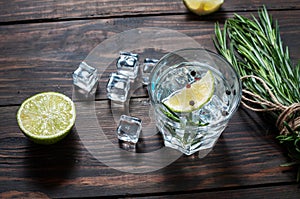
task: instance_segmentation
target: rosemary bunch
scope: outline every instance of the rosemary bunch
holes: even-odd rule
[[[289,54],[288,47],[284,48],[282,42],[277,21],[273,21],[266,8],[264,7],[258,11],[258,17],[252,16],[249,18],[235,14],[233,18],[227,19],[222,30],[217,22],[215,28],[215,33],[214,44],[219,53],[232,64],[241,77],[245,76],[258,77],[266,84],[269,90],[260,82],[255,78],[249,78],[243,79],[243,87],[252,93],[252,101],[260,102],[259,97],[271,103],[278,103],[284,107],[289,107],[294,104],[299,104],[300,100],[300,64],[293,66]],[[288,149],[292,162],[284,165],[298,165],[298,171],[297,180],[300,181],[300,128],[292,129],[286,121],[283,122],[287,132],[276,137]],[[269,111],[277,119],[283,111],[276,108],[270,109],[267,103],[256,103],[264,110]],[[299,111],[294,111],[289,118],[294,117],[292,119],[300,116]]]

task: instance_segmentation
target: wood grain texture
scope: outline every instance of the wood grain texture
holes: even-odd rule
[[[220,138],[213,151],[203,159],[199,159],[195,156],[183,156],[165,168],[148,173],[134,174],[121,172],[107,166],[93,157],[86,149],[94,146],[95,141],[91,140],[90,144],[82,145],[78,131],[74,128],[70,135],[56,145],[44,146],[34,144],[23,135],[18,128],[14,118],[18,107],[12,106],[8,107],[1,107],[0,119],[7,125],[0,125],[0,157],[0,193],[6,193],[10,191],[33,192],[37,190],[51,198],[66,197],[119,196],[125,195],[134,196],[164,194],[172,193],[177,194],[212,191],[216,189],[230,190],[239,187],[256,187],[266,184],[295,183],[295,173],[287,168],[278,166],[286,161],[281,149],[274,138],[275,128],[257,114],[241,109],[234,115],[227,128]],[[106,100],[96,103],[96,112],[106,135],[112,139],[116,139],[115,132],[117,123],[113,121],[113,117]],[[152,138],[141,141],[142,150],[146,151],[162,144],[160,138]],[[140,109],[139,115],[143,120],[147,113],[147,109]],[[134,99],[131,107],[139,106],[139,99]],[[113,158],[108,153],[106,158]]]
[[[136,0],[122,0],[118,1],[104,0],[81,0],[77,1],[67,0],[55,1],[49,0],[29,1],[14,0],[10,1],[2,1],[0,4],[0,22],[9,22],[37,20],[60,20],[86,18],[130,16],[156,14],[178,14],[187,13],[188,11],[181,0]],[[271,1],[265,0],[261,1],[251,0],[232,0],[230,1],[226,1],[222,7],[221,12],[240,11],[250,11],[257,10],[257,8],[261,8],[262,5],[266,5],[270,9],[278,10],[279,9],[285,10],[287,9],[292,10],[300,8],[300,4],[298,0],[292,0],[287,3],[283,0]]]
[[[183,198],[187,199],[202,198],[220,198],[224,199],[241,198],[245,199],[262,198],[274,198],[284,198],[295,199],[299,198],[300,192],[299,188],[293,185],[286,185],[282,186],[277,186],[258,188],[245,188],[237,190],[233,190],[215,191],[212,192],[208,191],[204,191],[201,193],[183,194],[179,194],[160,196],[156,196],[144,197],[142,198],[149,199],[163,199],[170,198],[179,199]],[[129,197],[133,199],[137,197]]]
[[[105,40],[118,33],[135,28],[144,27],[162,27],[178,31],[194,39],[198,42],[205,48],[215,51],[212,40],[214,33],[214,21],[222,21],[226,17],[230,17],[231,14],[221,14],[201,19],[192,15],[186,16],[179,15],[129,18],[125,18],[94,20],[75,21],[54,23],[28,24],[24,24],[5,26],[0,26],[0,61],[1,65],[0,70],[0,105],[19,104],[26,98],[38,92],[47,91],[58,91],[70,96],[72,95],[72,73],[86,57],[92,49]],[[292,12],[286,11],[275,12],[273,17],[279,19],[281,35],[285,45],[289,46],[291,57],[295,63],[300,59],[299,38],[298,40],[300,20],[299,17],[300,10]],[[105,88],[110,73],[116,70],[115,66],[112,63],[101,77],[98,91],[96,99],[106,99],[106,94]],[[147,94],[141,89],[136,91],[135,96],[144,96]],[[150,57],[153,53],[155,52],[148,52]]]
[[[109,151],[104,151],[100,161],[89,149],[103,150],[97,137],[82,139],[92,131],[80,129],[77,123],[68,136],[59,143],[48,146],[37,145],[28,140],[21,132],[16,121],[16,113],[22,101],[35,93],[46,91],[57,91],[73,97],[72,73],[78,66],[98,44],[124,31],[142,27],[160,27],[175,30],[196,40],[205,48],[215,51],[212,40],[214,33],[214,24],[217,20],[222,24],[236,12],[245,16],[256,15],[257,9],[266,5],[274,19],[278,19],[284,44],[288,46],[294,64],[300,59],[299,39],[300,25],[300,0],[261,0],[238,0],[226,1],[220,10],[212,15],[199,17],[188,12],[181,0],[120,0],[92,0],[30,1],[12,0],[0,2],[0,157],[0,198],[96,198],[250,198],[299,198],[299,190],[296,181],[296,169],[279,166],[287,161],[286,153],[275,138],[277,131],[272,120],[264,115],[257,114],[240,107],[233,117],[211,153],[201,160],[195,155],[181,157],[162,169],[146,173],[135,174],[114,169],[105,164],[105,160],[113,160],[116,165],[124,165],[118,157]],[[142,137],[135,148],[127,148],[116,137],[119,109],[112,109],[112,103],[107,99],[105,88],[109,74],[116,70],[114,62],[105,69],[101,76],[97,91],[94,111],[100,126],[107,139],[116,146],[128,151],[132,155],[152,152],[164,148],[162,137],[153,127],[154,135]],[[151,122],[147,105],[147,93],[145,87],[141,87],[134,92],[129,104],[129,114],[141,118],[145,126]],[[166,52],[153,48],[138,51],[145,56],[157,58]],[[89,122],[92,113],[88,111],[78,112],[78,118],[82,118],[81,122]],[[77,105],[83,103],[75,101]],[[144,167],[151,167],[150,163]]]

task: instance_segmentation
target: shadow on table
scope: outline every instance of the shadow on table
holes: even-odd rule
[[[67,137],[55,144],[51,145],[41,145],[28,141],[28,146],[26,150],[26,157],[27,157],[24,161],[25,169],[26,169],[25,173],[26,177],[31,179],[40,186],[49,187],[54,187],[58,186],[62,183],[69,178],[76,163],[76,159],[75,157],[78,151],[79,143],[75,140],[78,140],[78,136],[73,129]]]
[[[212,189],[229,186],[236,186],[241,184],[242,179],[240,178],[240,174],[236,164],[236,157],[232,157],[230,153],[232,153],[230,148],[230,144],[225,142],[222,135],[214,148],[206,157],[202,158],[198,158],[197,154],[189,156],[184,155],[175,162],[165,168],[161,170],[164,179],[164,183],[160,186],[163,186],[166,191],[170,190],[171,191],[177,190],[179,194],[189,191],[198,190],[205,190]]]

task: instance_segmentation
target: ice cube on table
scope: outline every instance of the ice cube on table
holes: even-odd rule
[[[79,66],[74,72],[72,76],[73,76],[73,84],[77,86],[87,92],[88,93],[97,91],[96,90],[95,88],[92,92],[92,90],[98,82],[98,74],[97,69],[90,66],[85,62],[81,62]]]
[[[119,140],[121,140],[132,143],[137,143],[139,138],[140,133],[142,129],[142,121],[138,118],[126,115],[121,115],[119,125],[117,129],[117,135]]]
[[[107,84],[107,89],[106,87],[107,93],[107,97],[112,100],[114,101],[121,102],[125,102],[127,99],[128,93],[130,89],[130,81],[129,77],[121,74],[113,73],[110,76],[110,78]]]
[[[149,77],[152,70],[155,66],[158,61],[159,60],[155,59],[146,58],[144,61],[142,69],[142,82],[144,85],[148,85],[149,83]]]
[[[117,69],[119,74],[125,75],[129,76],[130,79],[134,79],[137,77],[139,64],[138,63],[138,54],[136,54],[129,52],[120,52],[120,56],[117,62]]]

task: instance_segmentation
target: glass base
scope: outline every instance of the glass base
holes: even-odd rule
[[[206,156],[212,151],[214,145],[214,143],[212,147],[206,148],[200,148],[202,147],[195,149],[191,149],[191,147],[182,148],[184,147],[177,145],[179,144],[172,142],[167,141],[169,140],[164,139],[164,145],[167,147],[172,148],[178,150],[184,154],[187,155],[191,155],[197,152],[198,152],[198,158],[204,158]]]
[[[202,132],[199,128],[197,132],[197,130],[191,130],[176,128],[174,126],[170,126],[166,123],[158,123],[159,125],[157,126],[163,136],[164,144],[166,146],[178,150],[186,155],[191,155],[197,152],[199,153],[199,158],[205,157],[213,148],[224,129],[225,129],[226,125],[220,126],[216,128],[211,128],[208,130],[204,128]]]

